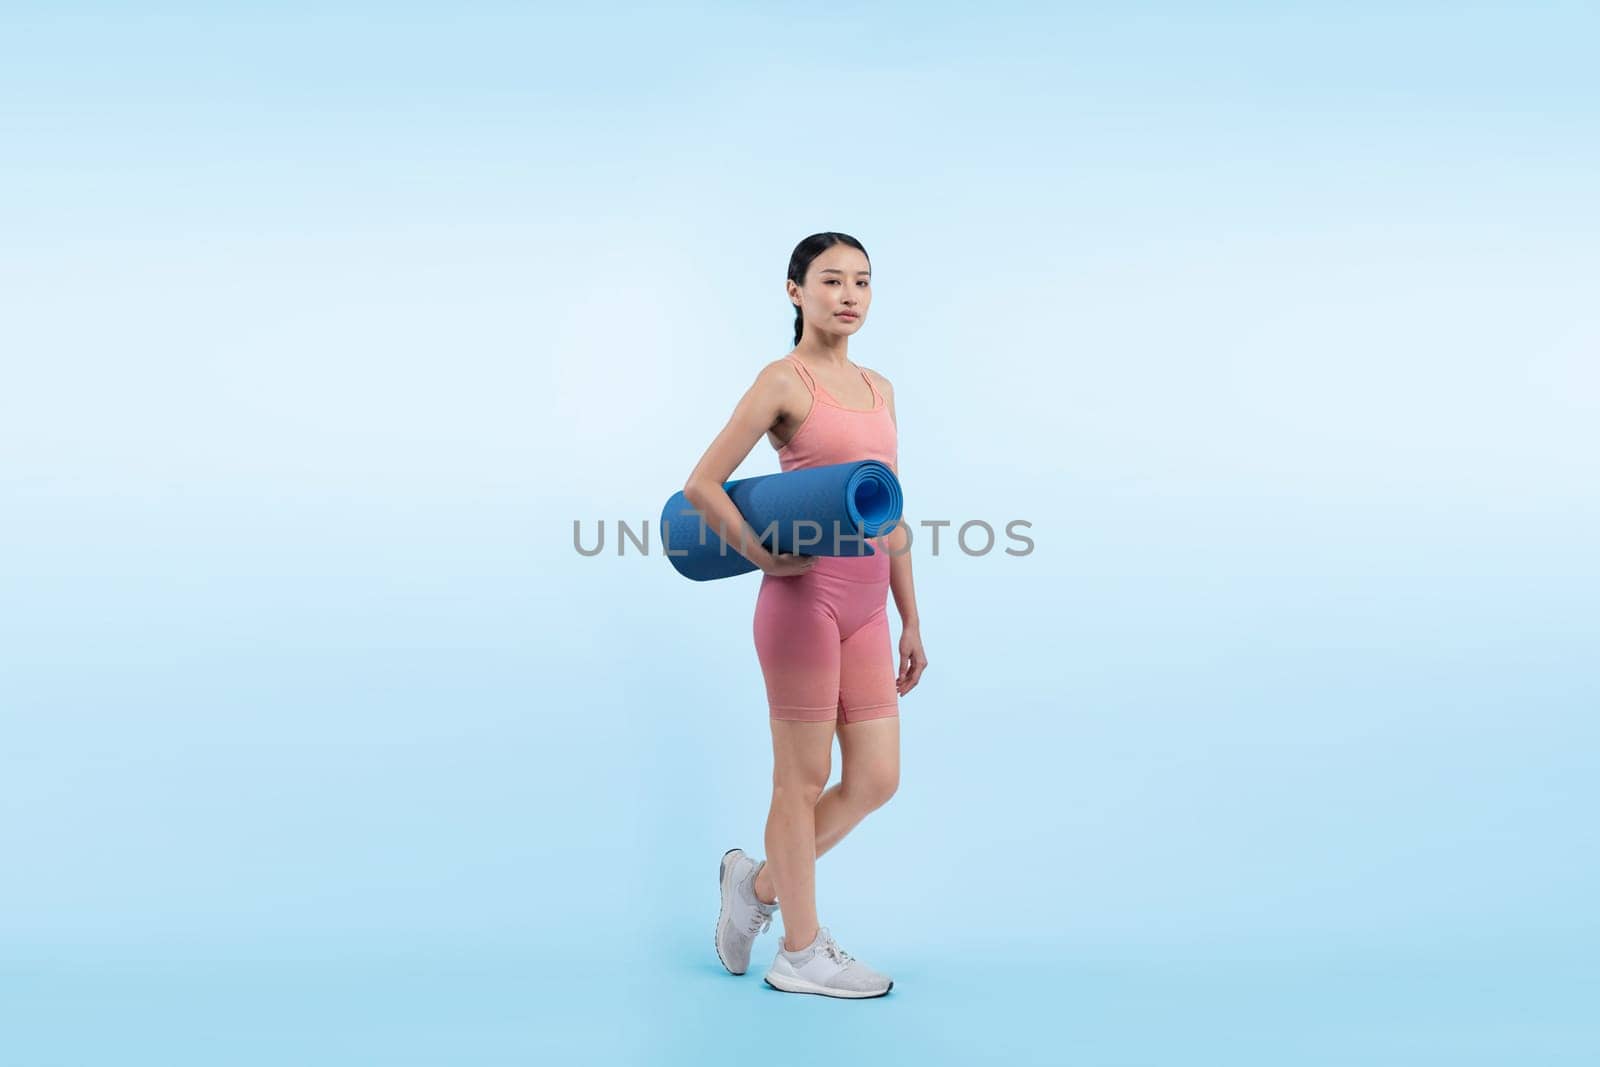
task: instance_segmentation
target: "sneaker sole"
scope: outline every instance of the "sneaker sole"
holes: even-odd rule
[[[866,999],[884,996],[894,988],[892,979],[884,990],[875,992],[861,992],[842,990],[825,987],[800,979],[769,973],[763,979],[769,986],[782,992],[803,993],[849,999]]]
[[[725,852],[719,864],[719,891],[721,903],[718,920],[714,932],[714,945],[719,960],[730,974],[741,975],[748,972],[748,968],[744,971],[734,971],[723,957],[720,944],[723,922],[731,903],[729,896],[731,888],[726,877],[726,869],[729,857],[734,853],[743,850],[736,847]]]

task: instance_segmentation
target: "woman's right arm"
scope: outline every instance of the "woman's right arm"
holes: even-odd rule
[[[729,419],[698,462],[682,489],[689,503],[703,516],[709,532],[719,533],[733,550],[738,551],[765,573],[780,577],[804,573],[813,565],[816,557],[771,553],[761,543],[757,532],[750,526],[722,486],[757,443],[787,412],[803,406],[808,397],[804,384],[777,359],[765,366],[739,401]],[[669,521],[699,523],[693,515],[669,516]]]

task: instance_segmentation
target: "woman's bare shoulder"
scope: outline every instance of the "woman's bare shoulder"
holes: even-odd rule
[[[792,376],[793,372],[787,369],[791,361],[788,357],[778,357],[770,360],[764,364],[758,373],[759,376],[776,376],[782,374],[787,374]]]
[[[778,357],[767,362],[757,371],[753,387],[764,392],[770,392],[781,397],[788,397],[794,395],[795,391],[805,392],[804,384],[793,368],[788,357]]]
[[[809,400],[809,391],[786,357],[778,357],[767,362],[757,370],[746,394],[768,414],[783,418],[805,407]]]
[[[862,369],[871,376],[874,383],[887,395],[893,393],[893,385],[883,374],[871,368],[863,366]]]

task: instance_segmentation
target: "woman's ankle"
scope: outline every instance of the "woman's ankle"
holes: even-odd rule
[[[764,894],[760,885],[760,880],[766,869],[766,861],[762,860],[752,878],[752,890],[759,901],[765,904],[777,904],[777,896],[775,891]],[[769,894],[772,899],[766,899]]]
[[[786,951],[792,953],[802,951],[816,941],[818,931],[814,928],[810,937],[797,946],[791,948],[788,943],[790,937],[786,932],[781,944],[782,948]]]

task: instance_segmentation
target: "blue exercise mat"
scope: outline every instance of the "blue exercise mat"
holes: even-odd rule
[[[866,539],[888,531],[902,515],[901,485],[890,467],[874,459],[806,468],[725,482],[723,487],[768,551],[821,556],[870,556],[876,553]],[[725,543],[711,518],[702,518],[680,490],[669,498],[661,513],[662,540],[669,560],[681,575],[699,581],[730,577],[759,569],[735,548],[740,531],[727,531],[735,543]]]

